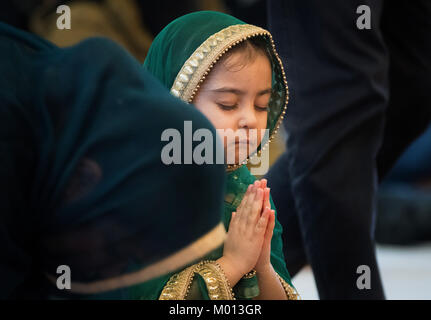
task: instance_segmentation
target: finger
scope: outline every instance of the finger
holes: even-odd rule
[[[273,232],[275,225],[275,211],[273,210],[268,210],[268,216],[269,214],[267,228],[265,235],[265,238],[270,242],[272,238]]]
[[[257,224],[256,225],[256,233],[259,235],[263,235],[265,234],[268,222],[269,215],[269,211],[267,210],[265,210],[259,219]]]
[[[270,188],[265,188],[264,191],[265,191],[264,194],[264,207],[268,207],[271,208],[270,197]]]
[[[239,223],[242,225],[246,225],[247,221],[247,218],[250,212],[255,199],[257,188],[256,189],[254,185],[251,188],[249,196],[248,196],[243,208],[240,216]]]
[[[241,212],[243,207],[244,207],[244,203],[247,201],[247,197],[250,195],[250,191],[252,186],[252,184],[250,184],[247,189],[240,204],[237,208],[237,212]]]
[[[231,225],[235,223],[237,219],[236,218],[236,212],[232,212],[230,223],[230,225]]]
[[[254,197],[255,189],[256,189],[252,183],[249,187],[246,199],[244,201],[242,207],[242,211],[244,211],[245,212],[250,204],[251,200],[252,202],[252,197]]]
[[[229,226],[227,230],[227,234],[230,235],[234,234],[236,229],[237,223],[237,216],[236,212],[232,212],[231,218],[229,224]]]
[[[259,180],[257,180],[254,182],[254,186],[257,188],[261,188],[261,184]]]
[[[263,189],[264,193],[263,194],[263,207],[262,212],[263,214],[263,210],[267,207],[268,207],[268,188]]]
[[[275,210],[271,210],[272,214],[270,215],[272,220],[271,222],[272,226],[271,230],[273,231],[273,230],[275,226]]]
[[[266,179],[262,179],[260,180],[261,184],[261,188],[264,189],[267,187],[267,180]]]
[[[263,200],[263,190],[259,187],[256,191],[256,195],[254,201],[252,205],[247,224],[250,226],[254,226],[256,224],[262,210]]]
[[[274,222],[275,221],[274,217],[273,210],[269,209],[265,209],[263,215],[268,215],[268,221],[266,227],[264,238],[262,246],[262,250],[267,254],[271,255],[271,243],[273,234]]]
[[[268,217],[268,221],[266,226],[265,235],[264,245],[268,245],[268,240],[270,243],[272,236],[272,232],[273,226],[271,226],[272,212],[272,210],[268,207],[263,210],[262,216],[265,215],[269,216]]]

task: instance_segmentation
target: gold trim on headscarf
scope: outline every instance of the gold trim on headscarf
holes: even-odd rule
[[[272,36],[269,31],[253,25],[245,24],[240,24],[227,27],[212,35],[201,44],[185,62],[176,77],[171,88],[171,93],[177,97],[188,103],[192,102],[200,86],[215,64],[223,55],[233,47],[243,41],[256,36],[267,36],[271,44],[273,53],[276,58],[282,73],[286,94],[285,104],[281,113],[276,123],[274,130],[266,143],[256,154],[260,156],[261,151],[267,147],[277,132],[286,112],[289,94],[286,77],[282,63],[276,51],[274,42]],[[250,156],[245,161],[240,164],[228,165],[228,171],[236,170],[239,166],[248,163]]]

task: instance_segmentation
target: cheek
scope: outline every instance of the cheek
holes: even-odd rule
[[[210,101],[206,101],[203,99],[197,99],[194,103],[197,109],[205,115],[216,129],[225,129],[229,128],[234,129],[232,125],[233,125],[232,121],[233,121],[232,117],[227,114],[217,106],[217,105]]]
[[[260,142],[264,136],[260,133],[264,133],[260,130],[263,130],[267,128],[267,124],[268,114],[267,112],[261,112],[257,117],[257,122],[258,136]]]
[[[266,129],[267,127],[268,112],[259,112],[257,116],[257,127],[260,129]]]

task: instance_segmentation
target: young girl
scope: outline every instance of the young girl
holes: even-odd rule
[[[154,40],[144,64],[145,68],[159,79],[170,89],[172,94],[193,105],[207,117],[216,129],[230,129],[234,132],[243,134],[244,139],[224,140],[225,155],[235,152],[235,163],[228,166],[224,214],[223,221],[228,232],[223,251],[213,253],[204,260],[176,273],[155,280],[146,286],[145,292],[141,291],[141,297],[147,299],[157,298],[162,299],[295,299],[299,297],[292,285],[282,252],[281,227],[275,216],[275,210],[265,180],[256,181],[244,163],[249,160],[240,157],[242,150],[246,149],[246,156],[253,151],[260,152],[269,142],[276,131],[285,112],[288,96],[286,79],[281,62],[276,52],[270,33],[262,28],[247,24],[231,16],[218,12],[202,11],[183,16],[170,23]],[[269,139],[264,139],[260,132],[264,129],[269,129]],[[253,143],[251,137],[253,129],[257,131],[257,143]]]

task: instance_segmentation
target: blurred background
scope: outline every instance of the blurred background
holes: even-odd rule
[[[143,61],[154,37],[173,19],[190,12],[202,10],[214,10],[228,13],[248,23],[267,28],[266,1],[262,0],[186,0],[178,1],[110,0],[11,0],[0,2],[0,20],[19,28],[37,34],[61,47],[73,45],[91,36],[102,36],[110,38],[121,45],[140,61]],[[388,299],[431,299],[431,127],[410,146],[381,185],[378,198],[378,211],[376,227],[377,255],[386,295]],[[292,280],[304,299],[318,299],[311,269],[307,266]],[[72,26],[71,30],[59,30],[56,26],[57,17],[56,8],[63,3],[71,8]],[[282,128],[270,148],[270,163],[272,164],[285,149],[285,133]]]

